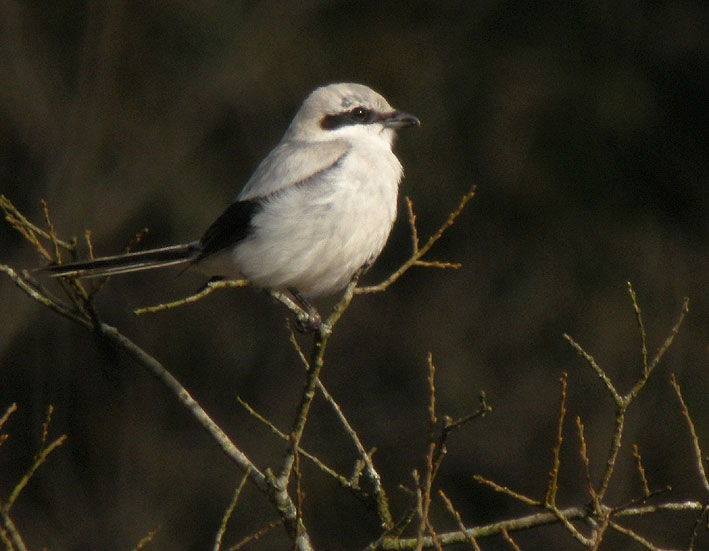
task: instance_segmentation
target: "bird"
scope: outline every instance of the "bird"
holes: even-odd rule
[[[380,254],[387,241],[396,217],[398,190],[404,170],[393,149],[397,130],[421,124],[417,117],[393,108],[384,97],[365,85],[346,82],[319,86],[306,97],[276,147],[262,160],[236,198],[196,241],[154,249],[51,266],[44,269],[51,277],[84,278],[108,276],[179,265],[193,266],[213,277],[244,278],[256,287],[289,293],[306,309],[311,310],[310,300],[342,290],[355,276],[368,268]]]

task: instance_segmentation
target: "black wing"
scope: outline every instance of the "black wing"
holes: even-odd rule
[[[245,200],[232,203],[224,212],[205,232],[200,242],[202,250],[198,260],[234,245],[246,237],[249,233],[253,216],[261,209],[260,202],[255,200]]]

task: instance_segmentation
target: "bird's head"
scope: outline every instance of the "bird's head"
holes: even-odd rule
[[[354,83],[338,83],[317,88],[305,100],[293,120],[285,135],[287,139],[324,140],[338,138],[360,139],[369,138],[381,139],[391,146],[397,129],[421,124],[415,116],[397,110],[391,107],[385,98],[367,86]]]

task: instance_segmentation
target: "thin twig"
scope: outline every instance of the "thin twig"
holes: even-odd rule
[[[517,544],[511,536],[506,528],[501,529],[501,533],[506,542],[512,547],[513,551],[521,551],[520,547]]]
[[[629,537],[637,543],[641,545],[649,551],[671,551],[656,546],[648,540],[629,528],[623,526],[611,520],[609,525],[616,531],[625,535]]]
[[[17,411],[17,405],[16,403],[12,403],[6,410],[4,414],[0,417],[0,428],[2,428],[12,414]]]
[[[709,482],[704,465],[703,455],[696,430],[685,401],[681,392],[681,389],[675,378],[673,373],[670,377],[670,382],[677,396],[680,403],[682,414],[687,424],[692,440],[695,461],[702,485],[707,492],[709,492]]]
[[[153,539],[160,529],[162,527],[158,526],[149,532],[143,537],[140,540],[132,550],[133,551],[140,551],[145,548],[148,544],[152,542]]]
[[[682,308],[677,320],[671,329],[670,333],[656,353],[654,357],[644,371],[642,376],[635,384],[624,399],[628,402],[635,398],[647,381],[650,375],[657,366],[664,355],[671,345],[677,335],[686,315],[689,311],[689,298],[685,297],[683,303]]]
[[[466,537],[466,541],[477,551],[482,551],[476,539],[471,535],[466,533],[466,529],[461,517],[460,513],[456,510],[451,501],[443,491],[439,489],[439,494],[444,503],[446,508],[456,521],[461,533]]]
[[[215,537],[214,551],[220,551],[222,541],[227,525],[233,514],[242,491],[249,477],[249,469],[242,477],[235,491],[231,501],[224,513],[219,528]]]
[[[389,502],[379,474],[374,466],[371,455],[364,447],[359,436],[352,426],[339,405],[323,384],[319,377],[316,383],[318,389],[332,408],[346,433],[353,443],[360,457],[362,466],[374,487],[373,491],[380,523],[383,530],[388,531],[393,528],[393,521],[390,510]],[[310,364],[296,338],[289,321],[288,323],[289,339],[306,370],[310,370]],[[347,481],[347,486],[354,491],[361,497],[366,497],[360,490],[355,475]],[[340,475],[333,472],[341,483],[339,479]],[[320,459],[313,458],[317,463]]]
[[[427,408],[429,425],[428,430],[429,437],[425,460],[425,468],[422,481],[415,470],[415,478],[417,482],[417,510],[419,518],[419,524],[417,528],[417,538],[419,542],[415,551],[421,551],[423,544],[423,537],[427,530],[433,537],[435,533],[432,529],[429,519],[429,513],[431,502],[431,492],[434,479],[443,456],[446,452],[444,447],[437,449],[436,427],[437,421],[436,409],[435,366],[430,351],[427,358],[428,374],[427,378],[429,402]],[[437,545],[437,537],[432,539]]]
[[[332,329],[349,305],[353,297],[358,278],[354,277],[346,288],[342,298],[333,308],[329,317],[321,323],[315,335],[311,357],[309,363],[310,367],[306,375],[306,381],[296,413],[295,420],[289,438],[289,442],[280,471],[277,476],[269,473],[268,479],[269,493],[279,511],[285,520],[285,526],[291,537],[301,549],[311,549],[304,526],[296,508],[288,494],[288,486],[293,470],[310,409],[315,393],[317,379],[324,364],[324,355]]]
[[[496,492],[504,494],[512,498],[530,506],[541,506],[542,502],[519,493],[482,476],[482,475],[474,474],[473,478],[475,481],[482,485],[488,486]]]
[[[32,464],[28,470],[16,485],[8,498],[7,502],[3,505],[2,510],[3,514],[9,514],[11,508],[38,468],[46,461],[48,457],[55,449],[63,444],[66,439],[66,435],[62,435],[51,443],[45,447],[41,448],[34,459]]]
[[[505,530],[511,533],[528,529],[557,523],[559,519],[557,513],[550,511],[543,512],[481,526],[468,528],[463,533],[459,530],[437,534],[437,539],[440,545],[451,545],[457,543],[466,543],[469,534],[478,539],[499,535]],[[615,514],[615,518],[629,518],[661,513],[694,511],[700,513],[705,505],[696,501],[685,501],[683,502],[671,502],[655,505],[647,505],[626,509]],[[414,550],[419,543],[418,538],[402,538],[385,536],[373,545],[366,546],[367,551],[393,551]],[[569,507],[558,511],[564,518],[570,521],[593,518],[593,513],[586,507]],[[422,541],[422,548],[427,550],[435,547],[432,537],[424,537]]]
[[[368,478],[372,482],[377,512],[381,526],[385,530],[390,530],[393,526],[393,521],[390,510],[389,502],[379,474],[374,466],[371,453],[366,451],[357,433],[346,418],[339,405],[325,387],[322,382],[318,379],[317,384],[318,389],[332,408],[345,431],[356,448],[361,460]]]
[[[578,434],[580,445],[579,454],[583,463],[585,480],[586,480],[587,490],[591,498],[594,505],[594,511],[596,514],[600,514],[600,503],[592,482],[590,471],[590,461],[588,455],[587,446],[585,436],[585,429],[580,417],[577,416],[576,421]]]
[[[560,456],[563,439],[563,428],[566,411],[567,375],[564,371],[560,379],[561,385],[561,391],[559,413],[557,427],[556,442],[553,451],[553,461],[552,468],[549,474],[549,481],[545,496],[545,503],[552,506],[556,507],[556,497],[558,490],[558,479],[560,467]]]
[[[344,476],[338,473],[326,464],[316,456],[308,452],[301,447],[299,453],[311,461],[321,470],[336,480],[342,486],[352,489],[350,481]],[[238,395],[236,398],[239,404],[246,409],[249,414],[269,428],[273,434],[286,441],[289,439],[289,435],[283,432],[270,421],[258,412],[249,404]]]
[[[640,454],[639,449],[637,444],[633,444],[632,448],[633,448],[632,454],[636,464],[636,469],[638,473],[641,483],[643,491],[644,498],[650,497],[651,493],[646,475],[645,470],[642,463],[642,458]]]
[[[284,522],[283,517],[281,519],[268,523],[265,527],[258,531],[244,538],[243,539],[227,549],[227,551],[237,551],[244,548],[245,546],[258,540],[271,531],[275,528],[279,526]]]
[[[219,289],[226,288],[238,288],[247,286],[250,283],[246,280],[214,280],[208,282],[195,294],[168,303],[164,303],[152,306],[139,308],[132,312],[136,315],[142,315],[148,313],[155,313],[192,303],[202,299]]]
[[[563,336],[580,356],[581,356],[596,373],[602,381],[612,396],[617,405],[621,406],[623,402],[623,398],[616,390],[612,382],[603,369],[599,366],[594,358],[588,353],[568,334],[564,333]]]
[[[176,378],[159,362],[132,341],[123,335],[116,328],[100,321],[95,329],[99,334],[125,352],[154,376],[177,397],[179,401],[191,414],[219,445],[229,458],[244,472],[248,472],[250,480],[262,491],[267,492],[268,487],[264,475],[246,455],[237,447]]]
[[[91,320],[85,316],[48,297],[29,282],[27,278],[19,275],[15,270],[4,264],[0,264],[0,272],[6,273],[15,284],[19,288],[36,301],[66,318],[83,325],[88,328],[92,327]]]
[[[642,315],[641,310],[637,301],[637,297],[631,283],[628,280],[627,284],[628,290],[632,303],[640,333],[641,343],[641,362],[642,360],[643,373],[646,373],[648,369],[648,361],[647,338]]]
[[[1,501],[0,504],[0,517],[2,520],[3,529],[0,529],[0,537],[5,543],[7,551],[27,551],[23,538],[8,513],[4,512]]]
[[[450,213],[447,219],[428,240],[423,247],[419,247],[419,242],[416,224],[416,217],[413,211],[412,202],[407,198],[408,219],[412,237],[412,256],[387,278],[379,284],[356,289],[355,294],[364,294],[380,292],[385,290],[413,266],[460,269],[461,264],[435,261],[429,262],[420,260],[442,236],[445,231],[452,225],[470,200],[474,197],[476,186],[472,186],[470,190],[462,197],[457,208]]]
[[[0,195],[0,208],[4,211],[6,219],[10,225],[25,237],[35,248],[40,254],[50,261],[54,260],[52,256],[38,242],[37,235],[52,242],[53,238],[47,232],[30,222],[12,203],[5,195]],[[57,239],[56,243],[63,248],[71,252],[75,250],[75,242],[68,242]]]

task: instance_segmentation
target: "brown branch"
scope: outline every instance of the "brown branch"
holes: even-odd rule
[[[13,413],[17,411],[17,405],[16,403],[12,403],[6,410],[4,414],[0,417],[0,429],[1,429]]]
[[[242,477],[235,491],[231,501],[224,513],[219,528],[215,537],[214,551],[220,551],[223,537],[228,523],[232,516],[243,489],[249,477],[249,471],[247,471]]]
[[[40,449],[35,457],[31,466],[16,485],[10,495],[6,503],[0,509],[1,515],[8,515],[12,507],[18,498],[20,494],[27,485],[34,474],[41,465],[46,461],[48,457],[55,449],[63,444],[66,439],[66,435],[62,435],[45,447]]]
[[[566,414],[566,409],[567,375],[564,371],[560,379],[561,389],[559,412],[557,427],[556,442],[553,451],[553,459],[552,468],[549,474],[549,481],[545,496],[545,504],[556,507],[556,497],[558,490],[558,478],[560,467],[560,456],[563,439],[563,427]]]
[[[622,396],[616,389],[608,376],[591,355],[587,352],[566,333],[564,337],[593,370],[603,382],[616,404],[616,415],[615,424],[605,468],[596,492],[598,501],[602,501],[607,491],[614,471],[618,454],[621,449],[626,413],[630,405],[642,389],[661,359],[672,343],[688,311],[689,305],[689,299],[685,297],[680,314],[667,337],[651,362],[643,367],[641,375],[628,393]],[[629,292],[638,324],[641,332],[641,343],[645,342],[642,314],[636,300],[636,295],[629,283]],[[646,356],[643,352],[643,362],[646,362]]]
[[[499,484],[491,480],[486,478],[481,475],[476,474],[472,476],[475,481],[482,485],[488,486],[496,492],[504,494],[512,498],[530,506],[542,506],[542,502],[519,493],[505,486]]]
[[[425,460],[425,467],[423,481],[421,481],[416,470],[414,473],[416,481],[417,509],[419,520],[417,531],[417,538],[419,542],[415,551],[420,551],[422,547],[423,537],[427,530],[432,534],[434,543],[438,545],[435,534],[429,521],[429,513],[431,502],[431,491],[434,479],[446,448],[437,449],[435,431],[437,420],[436,413],[435,366],[430,351],[427,358],[428,374],[427,378],[429,402],[427,407],[429,426],[429,440]]]
[[[678,333],[686,315],[689,311],[689,298],[685,297],[683,303],[682,308],[677,320],[671,329],[670,333],[660,347],[652,360],[643,371],[643,374],[624,398],[628,404],[636,397],[647,381],[650,375],[659,363],[662,358],[671,345],[674,339]]]
[[[292,474],[300,444],[305,428],[311,404],[314,397],[318,378],[324,363],[324,354],[333,328],[351,302],[358,280],[356,276],[348,285],[342,298],[333,308],[329,317],[320,324],[314,338],[311,358],[309,362],[310,367],[306,375],[306,380],[289,438],[289,445],[287,449],[278,475],[268,472],[269,493],[285,521],[285,527],[299,549],[310,549],[311,545],[304,525],[293,502],[288,493],[288,485]]]
[[[568,334],[564,333],[563,338],[567,340],[574,349],[587,363],[595,372],[602,381],[618,406],[622,406],[623,400],[622,396],[616,390],[612,382],[603,369],[599,366],[594,358],[588,353]]]
[[[652,493],[650,490],[644,467],[642,463],[642,458],[640,454],[639,449],[637,444],[633,444],[633,449],[632,454],[636,464],[636,469],[638,473],[641,483],[643,491],[643,494],[645,498],[649,497]]]
[[[340,483],[352,490],[360,499],[366,499],[367,495],[359,486],[358,479],[363,470],[367,475],[374,487],[373,491],[378,515],[382,529],[389,532],[394,529],[388,498],[381,482],[381,478],[372,461],[372,452],[368,452],[363,445],[359,436],[346,417],[340,406],[318,378],[316,383],[318,389],[332,408],[336,416],[358,452],[360,460],[352,477],[343,484],[339,474],[332,472]],[[288,322],[289,339],[306,370],[310,370],[310,364],[295,336],[292,328]],[[315,462],[319,462],[318,458],[313,458]]]
[[[709,492],[709,483],[704,465],[703,454],[700,445],[698,436],[687,406],[682,394],[681,389],[675,378],[673,373],[670,377],[670,382],[679,400],[682,414],[687,424],[692,440],[695,461],[702,485],[707,492]]]
[[[380,292],[385,290],[413,266],[458,269],[461,264],[435,261],[431,262],[422,261],[421,258],[426,255],[436,242],[441,238],[443,234],[455,221],[462,212],[469,201],[474,197],[476,186],[472,186],[470,190],[462,197],[456,209],[449,214],[447,219],[428,240],[423,247],[419,247],[419,240],[416,225],[416,218],[411,200],[407,197],[406,202],[408,214],[408,220],[412,237],[412,256],[386,279],[379,284],[355,289],[355,294],[364,294]]]
[[[360,457],[365,472],[372,483],[377,512],[381,527],[385,530],[389,530],[393,528],[393,521],[390,510],[389,502],[378,472],[374,466],[372,459],[372,453],[366,451],[356,431],[354,430],[338,404],[327,390],[319,379],[317,382],[318,389],[332,408],[345,431],[354,445]],[[355,477],[353,476],[351,484],[355,482]]]
[[[550,511],[544,511],[538,513],[476,527],[466,528],[463,533],[459,530],[437,534],[437,540],[442,546],[460,543],[466,543],[468,536],[474,536],[477,540],[493,536],[501,535],[504,530],[511,533],[552,524],[559,523],[558,513]],[[654,505],[647,505],[625,509],[614,514],[614,518],[629,518],[654,514],[676,512],[702,512],[704,505],[696,501],[685,501],[683,502],[670,502]],[[414,550],[419,543],[418,538],[400,538],[388,536],[367,547],[367,551],[395,551]],[[569,507],[558,511],[566,520],[571,521],[595,518],[594,514],[586,507]],[[432,537],[425,537],[421,540],[423,549],[434,549],[434,543]]]
[[[27,551],[24,541],[14,523],[8,514],[0,511],[0,517],[2,520],[3,529],[0,529],[0,538],[2,539],[6,546],[7,551]]]
[[[510,535],[507,529],[503,528],[501,531],[501,533],[504,539],[509,543],[513,550],[514,551],[521,551],[521,549]]]
[[[617,523],[613,521],[610,521],[610,525],[614,530],[627,536],[637,543],[641,545],[646,549],[650,551],[668,551],[658,547],[653,544],[648,540],[640,535],[636,532]]]
[[[136,315],[142,315],[148,313],[154,313],[182,306],[186,304],[193,303],[204,298],[219,289],[226,288],[239,288],[249,285],[248,280],[214,280],[207,282],[201,290],[194,294],[168,303],[164,303],[152,306],[139,308],[132,311]]]
[[[42,434],[39,449],[34,458],[32,463],[27,471],[16,484],[5,503],[0,502],[0,518],[3,528],[0,532],[8,550],[15,548],[19,551],[26,551],[26,547],[20,534],[10,516],[11,509],[37,470],[43,465],[54,450],[63,444],[67,435],[63,435],[47,445],[49,426],[53,409],[50,404],[42,428]],[[16,404],[12,404],[0,419],[0,428],[6,422],[9,417],[17,408]]]
[[[446,508],[456,521],[461,533],[465,536],[466,541],[477,551],[482,551],[475,537],[466,533],[466,529],[461,517],[460,513],[456,510],[451,501],[442,490],[439,490],[439,494],[444,503]]]
[[[641,341],[641,360],[644,374],[648,369],[648,361],[647,338],[642,315],[641,310],[638,303],[636,294],[632,286],[631,282],[627,282],[628,290],[636,317],[636,319],[639,329]]]
[[[577,416],[576,421],[577,425],[577,429],[580,445],[579,453],[584,467],[584,474],[588,492],[594,505],[594,511],[596,514],[600,514],[600,504],[591,479],[590,468],[590,461],[588,455],[587,446],[585,438],[585,429],[580,417]]]
[[[12,203],[6,196],[0,194],[0,208],[4,212],[6,221],[28,241],[35,249],[39,254],[49,261],[53,261],[54,257],[41,245],[38,236],[51,242],[56,245],[61,247],[68,251],[73,252],[76,247],[75,242],[68,242],[60,240],[30,222]],[[48,212],[44,217],[48,221]]]
[[[145,548],[148,544],[152,542],[153,539],[160,529],[160,525],[158,527],[152,530],[147,534],[143,537],[139,541],[132,551],[139,551]]]
[[[299,453],[314,463],[319,469],[333,478],[342,486],[352,489],[352,485],[348,479],[334,470],[317,457],[300,447]],[[237,396],[237,402],[252,416],[257,420],[269,428],[273,434],[286,441],[289,441],[289,435],[283,432],[269,420],[257,411],[241,397]]]
[[[258,540],[271,531],[275,528],[279,526],[284,522],[283,517],[281,519],[268,523],[264,528],[244,538],[240,541],[234,545],[228,548],[227,551],[237,551],[244,548],[245,546]]]

